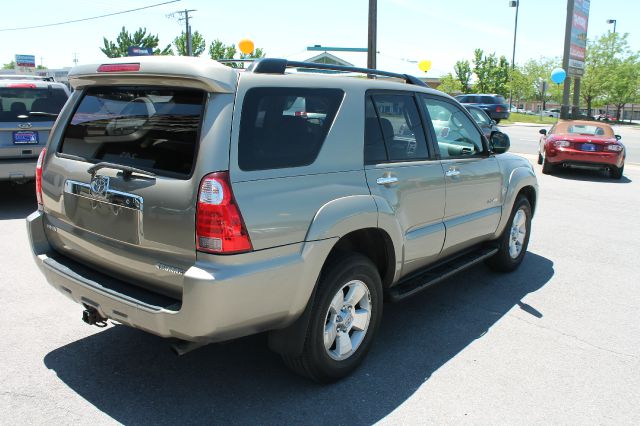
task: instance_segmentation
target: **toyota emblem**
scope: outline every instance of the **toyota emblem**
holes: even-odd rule
[[[24,129],[28,129],[32,127],[32,124],[30,123],[19,123],[18,126],[19,128]]]
[[[109,177],[97,175],[98,176],[93,177],[90,184],[90,189],[92,196],[99,197],[103,198],[107,196],[106,195],[109,189]]]

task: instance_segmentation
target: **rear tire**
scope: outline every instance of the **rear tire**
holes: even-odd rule
[[[347,253],[327,266],[318,284],[318,290],[311,313],[302,354],[296,356],[282,355],[285,364],[296,373],[320,383],[332,382],[347,376],[355,370],[366,356],[371,346],[382,316],[383,297],[381,280],[377,268],[367,257],[356,253]]]
[[[519,195],[515,202],[508,223],[499,240],[499,251],[485,262],[491,269],[501,272],[509,272],[515,270],[521,263],[525,255],[528,245],[531,227],[531,219],[532,215],[531,206],[528,200],[525,196]]]
[[[549,175],[553,173],[557,167],[548,162],[549,161],[545,158],[543,158],[542,169],[542,173],[545,174]]]
[[[614,179],[619,180],[622,178],[624,169],[624,163],[623,166],[619,168],[615,166],[612,166],[610,170],[610,177]]]

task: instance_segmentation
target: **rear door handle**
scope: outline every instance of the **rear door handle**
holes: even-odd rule
[[[460,175],[460,171],[455,169],[450,169],[446,171],[445,175],[448,177],[452,177]]]
[[[386,185],[396,183],[398,182],[398,178],[393,176],[389,176],[391,177],[383,177],[377,178],[376,183],[380,185]]]

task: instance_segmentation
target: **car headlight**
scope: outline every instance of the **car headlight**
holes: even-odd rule
[[[621,145],[615,144],[611,144],[607,146],[607,150],[612,151],[618,152],[622,151],[623,147]]]
[[[555,147],[569,147],[571,142],[563,140],[559,140],[554,142]]]

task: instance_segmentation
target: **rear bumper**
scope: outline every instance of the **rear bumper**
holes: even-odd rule
[[[1,159],[0,160],[0,181],[4,181],[8,180],[13,181],[21,181],[35,179],[35,169],[37,161],[37,157],[32,158]]]
[[[561,165],[559,164],[590,166],[594,168],[603,168],[613,166],[622,167],[624,160],[624,156],[622,152],[588,152],[564,148],[556,148],[558,149],[548,151],[545,159],[554,165]]]
[[[492,119],[508,119],[510,115],[511,114],[507,111],[501,112],[490,111],[486,111]]]
[[[218,263],[199,261],[185,272],[182,301],[162,303],[168,299],[163,297],[141,297],[140,289],[128,283],[114,280],[95,271],[90,274],[82,272],[83,268],[72,268],[60,260],[47,241],[44,229],[44,215],[40,212],[34,212],[26,219],[34,259],[50,285],[75,302],[95,308],[102,316],[162,337],[173,337],[196,342],[217,342],[288,326],[302,313],[310,297],[325,258],[335,243],[334,239],[303,243],[239,255],[227,256]]]

